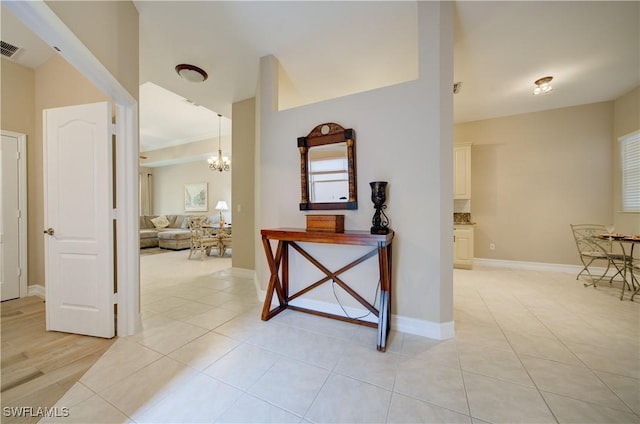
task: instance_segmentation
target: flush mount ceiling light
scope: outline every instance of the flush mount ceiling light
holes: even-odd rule
[[[535,82],[536,87],[533,92],[534,95],[545,94],[551,92],[553,88],[552,88],[551,84],[550,84],[553,78],[552,76],[546,76],[535,81],[534,84]]]
[[[188,64],[180,64],[175,67],[175,71],[184,79],[190,82],[201,82],[205,81],[208,77],[207,73],[202,69],[196,66]]]

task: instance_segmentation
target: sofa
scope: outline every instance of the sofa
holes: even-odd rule
[[[158,216],[140,216],[139,220],[140,234],[140,248],[159,247],[164,249],[177,250],[190,249],[190,231],[188,227],[188,215],[160,215]]]

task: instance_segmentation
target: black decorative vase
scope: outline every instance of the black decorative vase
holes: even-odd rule
[[[371,195],[371,199],[374,205],[375,211],[372,221],[371,234],[389,234],[389,220],[383,210],[387,207],[384,204],[386,200],[386,187],[388,183],[384,181],[369,182],[372,191]]]

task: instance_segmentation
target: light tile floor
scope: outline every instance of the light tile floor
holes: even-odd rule
[[[131,337],[121,338],[56,405],[70,408],[70,416],[61,422],[123,422],[150,423],[173,422],[281,423],[330,422],[402,423],[417,422],[454,423],[640,423],[640,302],[619,301],[619,287],[586,288],[570,274],[477,267],[474,271],[454,270],[456,339],[441,341],[393,332],[386,354],[375,351],[375,329],[286,310],[267,323],[259,319],[261,307],[252,281],[232,275],[229,258],[187,261],[184,251],[141,258],[143,331]]]

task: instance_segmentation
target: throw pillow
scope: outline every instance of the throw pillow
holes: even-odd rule
[[[189,216],[185,216],[183,219],[181,226],[181,229],[186,229],[190,228],[188,226]]]
[[[168,227],[169,223],[168,219],[163,215],[162,215],[152,219],[151,218],[151,222],[154,224],[155,228],[164,228]]]

